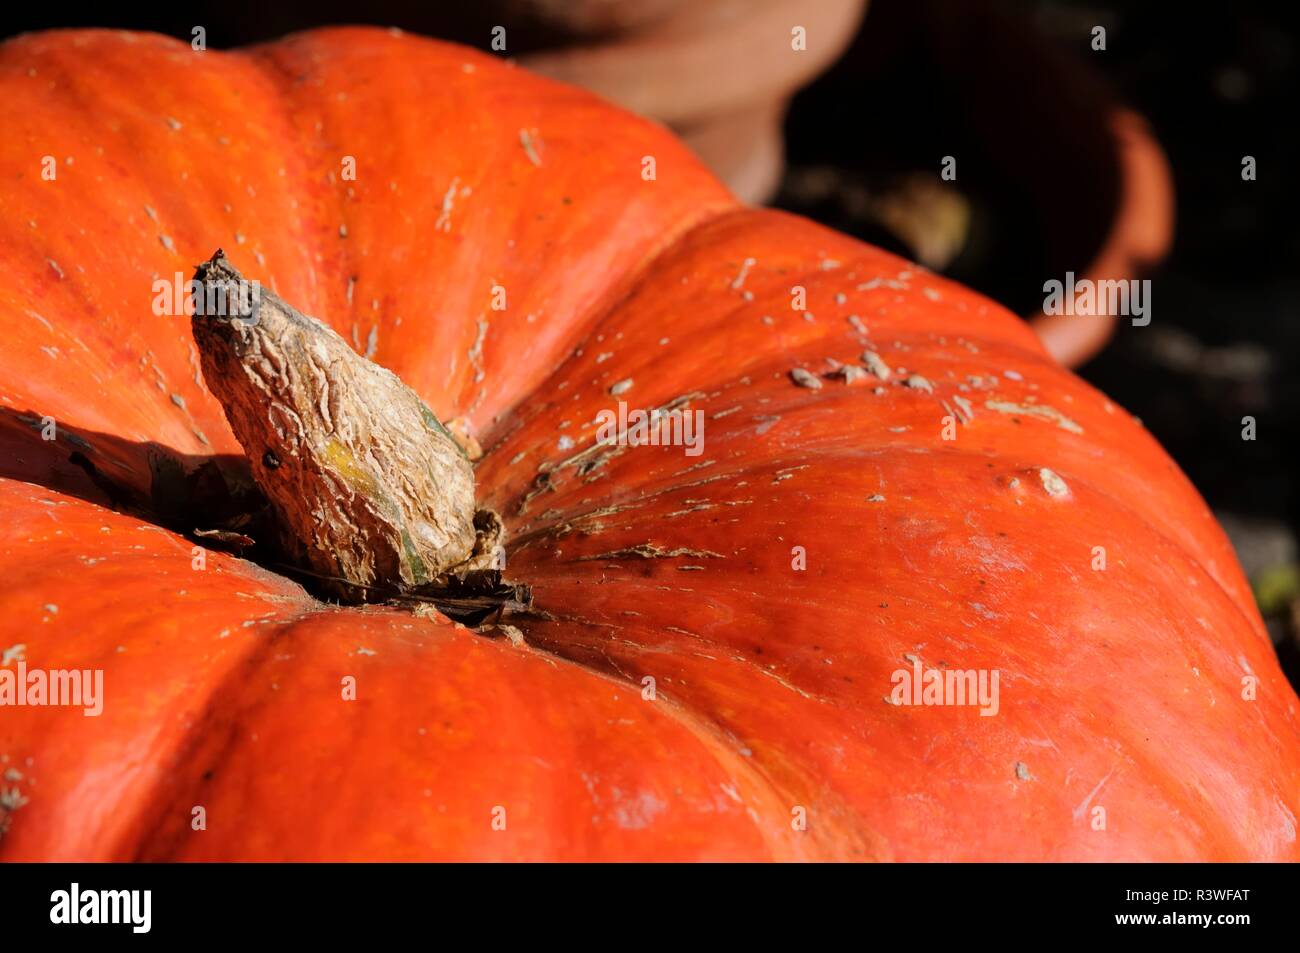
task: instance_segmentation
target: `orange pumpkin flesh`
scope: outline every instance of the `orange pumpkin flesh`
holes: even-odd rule
[[[788,215],[740,208],[665,132],[573,91],[462,48],[371,29],[326,29],[239,53],[201,53],[162,37],[93,31],[27,35],[0,48],[0,512],[0,646],[32,667],[104,669],[104,714],[49,707],[0,708],[1,859],[1295,859],[1300,793],[1300,719],[1230,547],[1192,487],[1138,423],[1047,358],[1029,329],[999,306],[891,256]],[[531,583],[541,616],[518,619],[524,647],[392,607],[331,607],[278,574],[213,549],[195,571],[192,540],[110,507],[104,491],[68,459],[78,449],[112,482],[148,495],[151,456],[242,455],[198,373],[186,317],[152,315],[153,280],[191,272],[217,246],[301,310],[325,320],[416,389],[440,418],[466,417],[488,452],[476,468],[480,502],[505,515],[512,542],[509,576]],[[689,393],[707,420],[703,455],[650,446],[605,455],[594,470],[557,465],[594,441],[596,413],[616,404],[609,387],[630,378],[623,400],[647,410]],[[1000,713],[885,702],[904,659],[1001,673]],[[869,346],[897,371],[891,380],[797,388],[788,371],[854,361]],[[940,435],[958,396],[975,414],[951,442]],[[809,318],[791,308],[792,286],[806,287]],[[1049,494],[1041,469],[1060,475],[1069,493]],[[933,391],[899,384],[904,369],[930,381]],[[39,439],[43,417],[59,421],[58,441]],[[507,289],[507,310],[490,310],[493,285]],[[357,701],[339,697],[346,675],[357,678]],[[807,570],[791,569],[793,546],[806,547]],[[191,830],[193,807],[205,807],[207,830]],[[1107,570],[1092,570],[1094,546],[1106,547]],[[45,155],[57,160],[56,180],[41,179]],[[1241,698],[1246,675],[1258,678],[1256,699]]]

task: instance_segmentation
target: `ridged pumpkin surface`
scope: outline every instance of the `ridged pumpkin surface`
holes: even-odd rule
[[[30,35],[0,45],[0,644],[8,667],[103,669],[104,714],[54,707],[0,708],[2,859],[1296,859],[1300,787],[1300,718],[1228,542],[1187,480],[1137,421],[1047,358],[1027,326],[1000,306],[892,256],[788,215],[742,208],[663,130],[473,50],[377,30],[328,29],[237,53],[197,52],[171,38],[96,31]],[[242,452],[201,379],[186,317],[155,315],[153,280],[191,272],[217,248],[301,310],[326,321],[417,390],[440,418],[466,417],[489,452],[476,468],[480,500],[504,514],[511,537],[509,577],[532,584],[539,616],[516,619],[524,646],[397,609],[326,606],[284,577],[214,549],[192,569],[194,541],[121,511],[69,456],[80,451],[106,479],[148,493],[151,454],[186,460]],[[706,421],[701,455],[671,445],[589,454],[602,408],[655,408],[686,396]],[[891,672],[923,665],[1000,672],[1000,711],[891,705]],[[868,349],[894,370],[890,378],[797,387],[789,371],[856,363]],[[44,417],[58,421],[59,439],[41,440]]]

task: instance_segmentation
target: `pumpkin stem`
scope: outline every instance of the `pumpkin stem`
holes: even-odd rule
[[[300,313],[270,290],[244,279],[219,250],[196,270],[192,329],[207,386],[222,404],[233,432],[247,454],[253,477],[270,502],[284,552],[300,567],[328,581],[330,593],[350,602],[403,593],[444,580],[447,573],[501,567],[501,520],[487,510],[476,517],[473,470],[464,453],[417,394],[392,373],[359,355],[340,335],[315,318]]]

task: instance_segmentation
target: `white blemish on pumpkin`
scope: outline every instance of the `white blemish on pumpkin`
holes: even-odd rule
[[[815,318],[813,314],[805,311],[802,316],[805,321],[811,323],[815,322]]]
[[[47,258],[47,262],[54,272],[55,272],[59,279],[63,279],[65,275],[58,263],[52,259]]]
[[[367,338],[367,342],[364,355],[368,359],[373,359],[377,349],[378,325],[372,325]]]
[[[609,388],[608,393],[612,396],[618,396],[626,392],[632,388],[634,381],[632,378],[626,378],[615,383]]]
[[[1015,765],[1015,774],[1018,780],[1025,781],[1031,780],[1033,776],[1030,773],[1026,765],[1022,762],[1018,761]]]
[[[1022,381],[1023,377],[1020,373],[1013,370],[1005,370],[1002,376],[1014,381]]]
[[[1048,494],[1054,497],[1064,497],[1070,494],[1069,488],[1063,479],[1048,468],[1039,468],[1038,474],[1044,488]]]
[[[903,381],[904,386],[913,389],[921,390],[927,393],[933,393],[933,386],[929,380],[918,374],[912,374]]]
[[[436,231],[450,232],[450,218],[453,210],[456,192],[460,182],[459,177],[453,177],[452,181],[444,195],[439,215],[433,226]]]
[[[484,318],[478,318],[477,323],[477,333],[475,341],[467,355],[474,372],[474,382],[480,382],[486,377],[482,364],[483,347],[488,329],[488,321]]]
[[[784,687],[796,693],[802,697],[809,700],[818,699],[813,695],[807,692],[768,669],[758,668],[760,673],[772,679]]]
[[[985,400],[985,406],[989,409],[1006,414],[1013,414],[1038,417],[1055,423],[1063,429],[1071,433],[1080,434],[1084,432],[1082,427],[1074,421],[1060,412],[1049,406],[1041,405],[1018,404],[1012,402],[996,400]]]
[[[536,130],[519,129],[519,140],[530,163],[537,167],[541,167],[542,163],[540,157],[537,152],[533,134]]]
[[[173,131],[180,130],[182,127],[182,123],[173,117],[166,117],[166,122]]]
[[[740,290],[743,286],[749,271],[758,261],[751,257],[747,257],[743,261],[737,275],[731,282],[730,287],[734,290]]]
[[[1114,773],[1113,767],[1097,784],[1072,812],[1072,817],[1075,822],[1081,820],[1091,803]]]
[[[885,502],[886,498],[881,494],[877,493],[871,495],[867,497],[867,502]]]
[[[656,816],[664,812],[667,806],[650,792],[643,792],[631,801],[623,800],[613,808],[613,816],[616,824],[621,828],[627,830],[640,830],[650,826]],[[621,793],[614,788],[614,795],[617,799]]]
[[[596,358],[595,364],[600,364],[614,356],[613,352],[601,352]]]
[[[6,666],[12,661],[22,661],[26,660],[25,651],[27,647],[25,643],[18,643],[0,651],[0,666]]]

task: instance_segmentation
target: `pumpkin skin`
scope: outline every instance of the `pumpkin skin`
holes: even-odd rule
[[[1002,307],[894,257],[785,214],[740,208],[666,132],[580,93],[466,49],[374,29],[327,29],[224,55],[154,36],[85,30],[23,36],[0,47],[0,508],[0,649],[22,644],[30,668],[103,668],[106,700],[100,718],[73,708],[0,708],[5,860],[559,859],[1186,860],[1296,859],[1300,787],[1300,719],[1230,546],[1195,490],[1137,422],[1048,358],[1030,330]],[[466,417],[489,451],[477,467],[480,501],[504,514],[511,536],[509,577],[530,583],[545,617],[518,619],[526,646],[392,608],[327,606],[287,579],[216,549],[194,570],[192,541],[122,511],[67,457],[78,449],[115,482],[148,492],[151,452],[197,460],[243,453],[199,377],[186,318],[152,315],[153,278],[189,273],[217,247],[301,310],[325,320],[416,389],[440,418]],[[535,493],[537,472],[590,445],[613,383],[631,378],[630,405],[649,409],[689,393],[707,420],[703,455],[650,446],[608,454],[596,469],[553,468],[550,489]],[[903,657],[1001,673],[1000,713],[886,703]],[[816,390],[794,386],[789,369],[853,361],[869,346],[934,389],[829,381]],[[949,441],[941,436],[954,396],[970,399],[975,417]],[[61,437],[48,443],[21,417],[56,418]],[[791,308],[791,286],[805,286],[810,320]],[[1069,493],[1049,495],[1040,468],[1062,477]],[[490,310],[493,285],[508,289],[507,310]],[[340,179],[342,157],[357,157],[356,181]],[[43,155],[57,158],[57,180],[41,180]],[[792,546],[807,548],[807,570],[792,570]],[[985,400],[1055,410],[1001,412]],[[1093,546],[1106,547],[1107,570],[1092,570]],[[357,700],[340,699],[346,675],[356,677]],[[194,806],[206,809],[206,831],[190,829]],[[1256,699],[1241,698],[1246,674],[1258,677]],[[656,158],[657,179],[641,179],[645,155]]]

